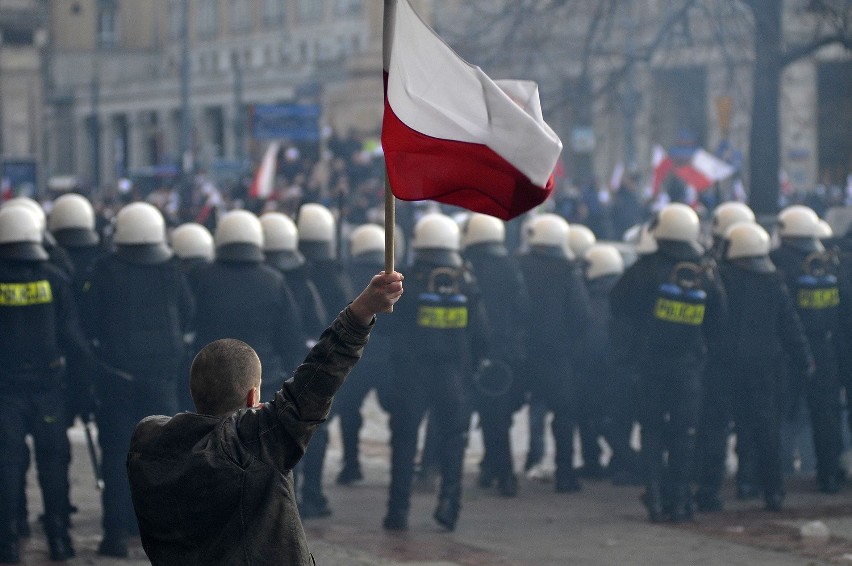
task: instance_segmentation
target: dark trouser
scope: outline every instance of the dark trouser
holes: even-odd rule
[[[817,463],[817,480],[822,482],[837,478],[840,470],[839,460],[842,450],[841,410],[840,405],[840,387],[836,354],[831,340],[827,338],[808,336],[816,367],[815,373],[807,383],[806,394],[813,430],[813,437]]]
[[[506,479],[514,474],[510,436],[513,413],[522,405],[523,393],[522,388],[519,383],[519,368],[513,368],[513,382],[508,391],[498,393],[477,390],[474,392],[483,437],[484,453],[481,467],[497,479]]]
[[[645,369],[641,377],[639,401],[639,417],[642,428],[642,466],[646,485],[658,485],[663,493],[682,496],[689,491],[695,457],[696,431],[699,423],[701,406],[701,385],[702,363],[690,356],[682,359],[668,360]]]
[[[391,345],[387,336],[373,335],[370,341],[370,347],[365,349],[362,357],[347,378],[346,382],[335,398],[331,414],[337,414],[340,419],[344,466],[354,470],[359,468],[359,435],[362,424],[361,405],[371,389],[382,389],[392,370],[390,364]]]
[[[630,369],[617,366],[614,370],[614,383],[612,393],[612,403],[609,409],[607,418],[608,428],[607,438],[612,450],[612,456],[609,466],[612,472],[624,472],[632,474],[637,472],[638,455],[631,446],[631,438],[636,417],[636,402],[637,386],[635,373]]]
[[[467,444],[470,416],[468,376],[460,368],[448,363],[436,363],[409,368],[411,373],[401,372],[406,383],[397,383],[389,403],[392,457],[388,509],[398,513],[407,513],[409,509],[417,444],[418,427],[425,414],[429,412],[430,428],[434,427],[441,478],[439,499],[447,499],[458,509],[461,500],[463,461],[464,453]]]
[[[556,483],[574,477],[575,473],[573,464],[574,448],[574,431],[579,419],[579,383],[566,357],[557,357],[532,354],[529,358],[548,362],[538,364],[530,368],[531,380],[531,403],[537,400],[543,403],[545,407],[553,412],[553,419],[551,424],[555,447]]]
[[[39,483],[41,487],[47,525],[55,529],[66,529],[68,516],[68,465],[70,458],[70,445],[66,434],[65,392],[57,387],[44,391],[21,390],[14,392],[1,392],[0,397],[0,480],[0,542],[5,543],[17,541],[16,524],[23,491],[23,475],[29,463],[29,453],[25,442],[26,434],[31,434],[34,441]],[[47,532],[48,536],[61,536],[60,532]]]
[[[296,478],[298,483],[302,501],[310,501],[319,503],[324,501],[322,486],[322,475],[329,438],[328,425],[326,421],[318,427],[312,437],[305,454],[297,466]]]
[[[123,536],[135,530],[136,519],[134,514],[126,468],[127,455],[131,437],[137,423],[143,418],[153,415],[174,415],[177,411],[176,386],[172,375],[134,375],[135,381],[128,382],[118,378],[108,377],[101,379],[98,384],[98,391],[101,407],[97,415],[98,439],[102,454],[102,470],[105,487],[102,493],[103,517],[102,522],[105,536]]]
[[[731,431],[731,423],[733,419],[732,395],[733,379],[728,368],[724,368],[719,364],[712,360],[704,370],[702,385],[702,401],[701,420],[697,436],[696,469],[696,479],[700,492],[704,497],[717,496],[724,480],[727,449],[727,441]]]
[[[734,396],[734,413],[736,422],[747,420],[752,434],[752,448],[754,452],[754,478],[759,481],[766,497],[776,494],[783,495],[783,481],[781,447],[778,373],[770,360],[766,367],[748,367],[739,363],[732,371],[732,376],[737,386]]]

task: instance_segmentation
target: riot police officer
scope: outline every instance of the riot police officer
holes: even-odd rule
[[[591,477],[605,473],[612,475],[614,484],[635,483],[636,467],[636,458],[630,442],[635,417],[631,401],[634,397],[635,387],[630,375],[614,362],[612,342],[614,337],[609,294],[624,272],[624,259],[614,246],[606,244],[594,244],[584,253],[585,275],[592,314],[586,334],[578,371],[581,381],[581,402],[584,418],[580,426],[581,438],[586,437],[584,444],[593,445],[591,449],[585,446],[583,454],[584,466]],[[601,469],[599,437],[604,437],[612,452],[606,471]]]
[[[782,244],[769,255],[783,276],[793,298],[813,355],[816,368],[812,379],[808,379],[805,392],[813,430],[813,439],[817,462],[817,480],[819,489],[827,494],[839,491],[840,471],[839,460],[842,448],[840,409],[840,387],[836,354],[833,342],[839,329],[840,294],[832,260],[817,237],[819,218],[812,209],[798,204],[783,209],[778,215],[778,231]]]
[[[298,230],[294,222],[287,216],[279,212],[266,212],[260,216],[263,234],[265,262],[283,275],[297,302],[300,307],[306,334],[312,336],[320,334],[330,319],[315,284],[309,277],[309,268],[304,256],[298,249]]]
[[[221,338],[235,338],[247,343],[258,353],[263,369],[261,399],[270,400],[305,354],[306,343],[299,309],[282,275],[264,263],[262,226],[256,215],[244,210],[232,210],[221,217],[214,232],[215,261],[192,272],[189,278],[198,306],[195,328],[196,332],[196,346],[204,345]]]
[[[297,216],[298,240],[299,250],[306,260],[308,278],[313,282],[317,289],[327,315],[332,316],[341,311],[354,296],[353,286],[342,264],[338,258],[336,239],[336,221],[330,210],[322,205],[314,203],[303,204]],[[327,425],[323,424],[319,427],[305,456],[299,465],[301,492],[300,512],[303,518],[327,516],[332,513],[322,489],[322,476],[328,439]]]
[[[722,366],[724,352],[709,352],[703,376],[702,389],[703,406],[698,434],[697,451],[698,464],[697,468],[699,485],[716,483],[715,477],[719,455],[718,446],[727,444],[728,437],[732,431],[734,391],[730,373]],[[759,495],[756,466],[756,448],[753,443],[754,436],[749,415],[742,415],[736,421],[736,445],[737,463],[736,482],[738,499],[750,499]],[[755,214],[745,203],[733,201],[720,204],[713,210],[711,231],[712,243],[707,252],[708,261],[723,261],[727,244],[726,233],[729,228],[739,222],[755,223]],[[699,489],[696,498],[696,505],[699,511],[710,512],[721,510],[721,501],[718,497],[716,489]],[[706,479],[703,474],[711,474]]]
[[[631,328],[632,334],[638,338],[632,356],[637,360],[639,373],[638,416],[642,431],[642,464],[645,486],[644,502],[651,522],[691,520],[693,512],[690,483],[692,479],[696,436],[701,406],[701,377],[707,349],[717,350],[727,315],[724,292],[712,265],[702,264],[704,251],[698,243],[700,229],[697,214],[688,206],[676,203],[665,206],[657,216],[652,233],[657,243],[657,251],[645,256],[628,268],[611,293],[611,309]]]
[[[47,218],[44,210],[38,202],[28,197],[20,196],[9,199],[1,204],[0,208],[16,206],[22,206],[28,209],[35,217],[43,234],[42,244],[49,257],[49,261],[69,277],[73,275],[74,266],[66,251],[58,245],[52,234],[47,229]]]
[[[526,369],[529,376],[530,402],[543,401],[553,413],[552,427],[556,452],[556,465],[555,490],[561,493],[574,492],[582,489],[573,465],[573,434],[579,418],[579,382],[576,372],[582,349],[583,338],[591,316],[588,293],[579,267],[569,254],[569,224],[561,217],[554,214],[544,214],[533,219],[529,227],[529,252],[519,256],[519,262],[531,299]]]
[[[735,223],[727,232],[725,258],[719,269],[728,300],[730,313],[721,351],[720,374],[730,380],[738,441],[747,433],[753,436],[748,443],[755,451],[755,476],[763,493],[766,509],[780,511],[784,498],[780,437],[781,401],[781,385],[779,362],[785,352],[797,379],[805,379],[808,372],[813,371],[813,362],[803,329],[786,286],[769,258],[770,240],[765,230],[753,221]],[[715,460],[703,462],[697,498],[705,504],[716,499],[723,479],[726,446],[725,437],[718,437],[716,446],[706,447],[716,455]],[[738,423],[746,419],[750,425],[742,429]]]
[[[73,351],[81,359],[92,359],[79,325],[70,283],[62,273],[48,262],[48,255],[42,245],[43,230],[37,218],[23,207],[13,206],[0,209],[0,324],[10,338],[0,342],[0,433],[0,562],[16,564],[20,561],[17,518],[23,490],[23,475],[29,463],[29,454],[24,438],[30,433],[33,437],[44,505],[44,524],[51,560],[64,560],[75,556],[68,532],[68,468],[70,448],[66,433],[65,396],[65,355]]]
[[[476,281],[460,256],[460,231],[454,220],[440,213],[428,213],[415,224],[413,243],[414,258],[406,279],[410,282],[407,291],[413,300],[398,303],[395,313],[388,319],[392,326],[394,372],[384,399],[390,415],[391,443],[391,479],[387,509],[383,524],[386,530],[407,530],[419,424],[428,411],[430,428],[434,427],[441,477],[437,508],[432,516],[440,526],[451,531],[455,528],[461,506],[463,458],[467,443],[471,412],[471,375],[476,363],[485,357],[490,346],[486,314],[481,303]]]
[[[480,487],[489,487],[496,481],[499,493],[508,498],[517,494],[517,480],[514,474],[510,436],[513,413],[523,404],[525,389],[521,378],[525,373],[524,366],[530,307],[526,284],[516,258],[509,253],[505,245],[505,223],[496,218],[482,214],[473,214],[466,223],[463,236],[464,257],[472,266],[481,290],[483,304],[490,323],[493,343],[500,345],[489,362],[496,367],[484,366],[475,376],[475,399],[483,435],[484,455],[480,467]]]
[[[170,234],[171,245],[181,270],[187,277],[194,271],[212,262],[215,254],[213,237],[207,228],[200,224],[190,222],[179,225]],[[186,346],[180,375],[188,375],[195,353],[194,336],[190,334],[185,337]],[[194,410],[194,405],[188,387],[179,387],[177,393],[179,410]]]
[[[370,348],[366,349],[361,360],[347,378],[347,386],[338,393],[331,412],[339,416],[342,440],[343,466],[336,480],[338,484],[347,485],[363,479],[359,458],[359,433],[362,425],[361,406],[366,396],[371,390],[384,391],[386,382],[392,372],[390,359],[391,351],[390,335],[385,324],[377,325],[371,336]],[[362,224],[354,229],[349,237],[350,246],[347,270],[351,281],[359,281],[384,269],[385,232],[383,228],[375,224]]]
[[[127,447],[136,422],[147,416],[157,414],[174,414],[177,409],[177,376],[184,354],[184,335],[190,328],[194,314],[194,301],[185,278],[166,243],[165,222],[160,212],[149,203],[137,202],[124,206],[116,216],[114,237],[115,251],[95,262],[85,288],[87,326],[98,346],[98,355],[112,370],[101,372],[96,381],[96,391],[101,403],[97,413],[105,488],[102,494],[104,536],[98,551],[101,555],[127,557],[127,536],[137,529],[126,474]]]

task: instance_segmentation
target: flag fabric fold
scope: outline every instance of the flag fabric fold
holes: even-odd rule
[[[404,200],[432,199],[508,220],[538,205],[548,197],[553,187],[553,171],[562,148],[559,138],[543,119],[537,85],[531,81],[492,80],[480,69],[464,61],[423,22],[406,0],[394,0],[390,25],[385,25],[385,107],[382,132],[382,142],[390,185],[395,196]]]
[[[267,148],[253,178],[249,192],[249,196],[256,199],[268,199],[273,193],[277,164],[277,155],[281,145],[277,142],[272,142]]]

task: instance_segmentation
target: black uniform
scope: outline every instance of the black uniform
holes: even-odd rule
[[[593,477],[604,473],[600,466],[601,453],[598,438],[603,437],[613,451],[606,473],[619,474],[613,479],[617,483],[629,483],[636,467],[635,454],[630,443],[634,420],[631,404],[633,389],[629,373],[617,364],[613,352],[613,320],[610,304],[610,292],[620,279],[620,274],[611,274],[588,280],[587,285],[592,316],[584,340],[578,373],[581,378],[581,422],[580,431],[583,449],[584,468],[587,475]]]
[[[196,350],[215,340],[223,338],[236,338],[249,344],[257,353],[262,365],[261,400],[270,400],[306,353],[306,341],[300,312],[282,275],[274,269],[258,261],[241,261],[218,259],[213,263],[194,270],[190,275],[190,285],[195,295],[198,308],[195,325],[196,335]]]
[[[579,266],[567,257],[560,246],[533,246],[530,252],[519,257],[519,262],[531,299],[526,371],[528,376],[526,383],[530,390],[531,403],[537,400],[544,401],[553,414],[552,426],[556,452],[556,491],[561,492],[577,491],[581,488],[573,466],[573,433],[579,417],[580,384],[575,371],[582,351],[581,345],[591,316],[588,293]]]
[[[352,284],[341,263],[330,254],[331,244],[326,242],[300,242],[300,251],[305,255],[307,279],[315,285],[327,316],[332,316],[344,309],[355,296]],[[327,424],[323,424],[316,431],[308,451],[297,469],[301,493],[301,505],[300,510],[303,518],[325,516],[331,513],[327,501],[322,491],[322,474],[329,437]],[[324,320],[323,327],[331,322]]]
[[[463,457],[467,442],[471,411],[471,375],[476,363],[485,357],[490,346],[487,317],[481,302],[477,283],[456,252],[445,250],[417,250],[406,278],[408,300],[399,302],[388,322],[392,327],[394,372],[384,399],[390,415],[391,443],[391,479],[385,528],[393,530],[406,529],[409,510],[419,425],[427,412],[437,440],[437,453],[440,460],[441,482],[435,520],[450,531],[455,527],[461,503]],[[451,295],[448,299],[439,292],[444,289]]]
[[[0,556],[4,559],[14,558],[9,554],[17,544],[17,517],[23,492],[23,475],[29,464],[29,453],[25,441],[26,434],[32,434],[44,504],[46,529],[52,557],[56,558],[57,545],[65,547],[64,559],[73,555],[67,533],[70,447],[66,433],[66,396],[65,355],[74,352],[81,359],[90,359],[78,319],[70,283],[66,276],[46,261],[0,259],[0,324],[6,338],[0,341],[0,448]]]
[[[839,375],[834,340],[840,328],[839,318],[840,298],[837,281],[823,280],[822,276],[815,277],[806,266],[806,261],[815,252],[821,256],[821,248],[815,240],[795,238],[784,241],[780,247],[772,252],[770,257],[784,277],[803,325],[814,358],[816,370],[813,377],[806,382],[806,397],[813,427],[813,437],[817,463],[817,480],[821,491],[832,493],[839,489],[840,469],[839,459],[842,451],[842,440]],[[822,267],[827,269],[825,277],[834,278],[831,262],[827,260]]]
[[[177,407],[176,388],[178,383],[181,364],[184,352],[184,334],[189,329],[194,313],[194,299],[175,259],[152,263],[147,258],[139,258],[139,246],[119,246],[118,251],[97,261],[92,270],[85,293],[87,327],[98,344],[98,356],[109,366],[119,371],[101,372],[96,381],[96,390],[100,403],[97,415],[104,481],[103,508],[104,546],[117,545],[114,549],[101,548],[106,554],[124,552],[122,541],[136,528],[125,466],[127,450],[134,427],[144,417],[157,414],[175,414]]]
[[[386,382],[392,372],[390,359],[391,351],[390,334],[386,324],[377,326],[371,335],[370,348],[366,350],[359,364],[354,367],[347,380],[347,387],[341,390],[334,401],[333,412],[339,416],[342,440],[343,460],[343,467],[336,481],[341,484],[349,484],[362,478],[359,460],[359,434],[362,424],[361,407],[366,396],[372,389],[381,392],[386,388]],[[367,281],[384,269],[384,251],[373,251],[355,255],[349,260],[348,275],[351,281]]]
[[[718,351],[718,343],[726,321],[727,307],[723,289],[711,266],[704,268],[696,277],[697,286],[704,295],[702,306],[688,304],[687,297],[662,296],[671,282],[675,266],[684,262],[693,266],[701,264],[703,251],[698,244],[660,239],[657,252],[642,257],[626,271],[611,293],[611,308],[638,338],[633,356],[637,359],[639,374],[637,412],[642,429],[642,466],[646,488],[645,501],[651,521],[662,521],[668,513],[673,520],[688,520],[692,515],[690,487],[701,404],[701,379],[708,347]]]
[[[847,406],[852,405],[849,400],[852,399],[852,228],[845,236],[836,240],[836,247],[839,258],[838,273],[840,296],[840,309],[838,337],[834,340],[839,359],[840,381],[846,391]],[[848,424],[852,431],[852,410],[847,412]]]
[[[784,495],[780,438],[780,421],[782,413],[782,388],[780,368],[785,352],[791,365],[791,374],[802,380],[813,363],[805,334],[786,286],[767,258],[746,258],[724,262],[720,268],[729,306],[729,318],[721,349],[720,374],[729,378],[732,394],[734,419],[737,424],[737,443],[747,432],[752,438],[742,440],[755,448],[755,475],[769,508],[778,510]],[[699,499],[717,497],[724,475],[726,438],[717,436],[715,445],[704,447],[706,456],[699,467]],[[743,421],[750,423],[745,428],[738,425]]]
[[[493,351],[493,359],[503,362],[511,369],[513,379],[509,386],[500,382],[482,385],[475,390],[475,405],[479,415],[485,452],[481,464],[480,486],[487,487],[496,479],[501,494],[512,497],[517,491],[517,483],[514,475],[510,434],[513,413],[523,404],[526,387],[521,379],[526,376],[523,365],[526,357],[530,303],[526,283],[516,258],[510,255],[502,243],[487,242],[468,246],[464,253],[465,258],[472,266],[482,294],[482,301],[488,317],[493,344],[500,346]]]

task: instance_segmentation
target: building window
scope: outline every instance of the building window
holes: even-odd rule
[[[205,38],[211,38],[216,36],[219,28],[218,19],[218,0],[201,0],[198,9],[198,32],[200,37]]]
[[[318,22],[323,19],[324,9],[324,4],[323,0],[299,0],[298,8],[299,23],[305,23]]]
[[[110,48],[118,46],[118,7],[115,0],[99,0],[98,5],[98,19],[97,23],[98,27],[97,34],[99,47]]]
[[[334,0],[334,12],[335,16],[353,17],[358,16],[362,13],[363,5],[363,0]]]
[[[249,0],[230,0],[230,10],[231,32],[245,32],[251,28],[251,8],[249,4]]]
[[[263,14],[264,24],[268,26],[275,26],[280,25],[286,22],[286,0],[264,0],[263,7]]]

